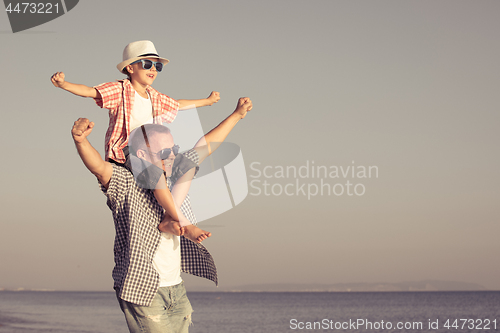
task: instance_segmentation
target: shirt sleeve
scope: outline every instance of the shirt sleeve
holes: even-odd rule
[[[117,166],[116,164],[112,164],[113,169],[109,184],[107,189],[99,182],[100,189],[107,198],[107,204],[110,209],[114,210],[118,202],[123,202],[129,182],[131,177],[133,178],[132,174],[127,170],[123,167]]]
[[[176,180],[178,179],[188,171],[196,167],[195,176],[199,170],[199,155],[195,149],[191,149],[181,153],[176,156],[173,167],[172,178]]]
[[[179,102],[176,100],[166,95],[162,94],[160,94],[161,108],[162,112],[161,113],[162,122],[171,123],[173,122],[177,115],[179,107]]]
[[[95,98],[94,100],[99,107],[109,109],[116,109],[121,102],[122,98],[123,87],[121,82],[107,82],[109,83],[104,83],[94,87],[100,94],[102,98]]]

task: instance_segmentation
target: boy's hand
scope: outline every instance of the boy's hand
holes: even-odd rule
[[[212,91],[210,95],[207,99],[209,102],[208,106],[218,102],[220,99],[220,93],[215,91]]]
[[[243,97],[239,99],[237,106],[234,112],[239,114],[241,116],[241,120],[242,119],[246,116],[247,112],[251,110],[253,106],[251,101],[250,98],[246,97]]]
[[[72,130],[72,134],[73,138],[76,143],[80,143],[84,141],[86,138],[91,132],[93,127],[94,127],[94,123],[85,118],[79,118],[79,119],[75,121]]]
[[[64,85],[65,81],[65,74],[62,72],[58,72],[52,75],[54,76],[51,77],[51,81],[55,87],[59,87],[60,88]]]

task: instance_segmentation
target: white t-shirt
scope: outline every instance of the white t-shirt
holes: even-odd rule
[[[153,110],[151,100],[150,98],[143,98],[135,91],[134,103],[132,108],[130,122],[130,131],[140,126],[145,124],[149,124],[153,123]]]
[[[162,232],[160,242],[157,250],[153,259],[153,265],[160,277],[160,283],[159,287],[164,287],[176,285],[182,282],[182,279],[180,275],[180,237]],[[130,125],[131,131],[136,128],[144,124],[153,123],[153,112],[151,100],[150,98],[142,98],[136,91],[135,93],[134,104],[131,112]]]
[[[160,283],[159,287],[164,287],[176,285],[182,282],[180,266],[181,259],[180,246],[180,238],[181,237],[162,232],[161,235],[160,243],[153,259],[153,265],[160,277]]]

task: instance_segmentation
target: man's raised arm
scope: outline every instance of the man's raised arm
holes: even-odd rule
[[[112,166],[110,163],[103,160],[100,155],[90,143],[86,137],[91,133],[94,123],[85,118],[79,118],[74,124],[72,130],[72,136],[79,154],[83,162],[90,172],[96,176],[101,184],[107,189],[111,178],[113,170]]]
[[[199,155],[199,163],[201,163],[206,157],[214,152],[226,138],[227,136],[238,122],[246,116],[247,112],[252,109],[252,103],[249,97],[244,97],[239,99],[236,108],[230,116],[229,116],[213,129],[198,141],[195,147]]]

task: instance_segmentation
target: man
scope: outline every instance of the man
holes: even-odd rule
[[[107,199],[107,205],[112,210],[116,233],[114,250],[115,256],[115,266],[113,273],[114,285],[121,308],[125,315],[130,332],[187,332],[192,310],[179,274],[180,270],[210,279],[217,283],[217,276],[213,259],[203,246],[181,238],[180,245],[177,236],[159,231],[170,231],[173,221],[163,217],[163,209],[157,202],[152,191],[138,185],[130,172],[122,166],[104,161],[87,139],[94,125],[86,119],[79,118],[72,127],[72,135],[78,152],[85,166],[96,176]],[[180,184],[179,190],[173,188],[172,193],[177,204],[182,204],[195,170],[172,170],[174,150],[174,140],[169,132],[155,131],[143,135],[148,137],[147,144],[134,148],[134,156],[162,168],[173,183]],[[239,120],[243,119],[253,106],[249,98],[240,98],[235,111],[217,126],[198,141],[194,148],[183,156],[195,164],[199,164],[222,143]],[[183,234],[183,229],[179,227],[179,234]]]

